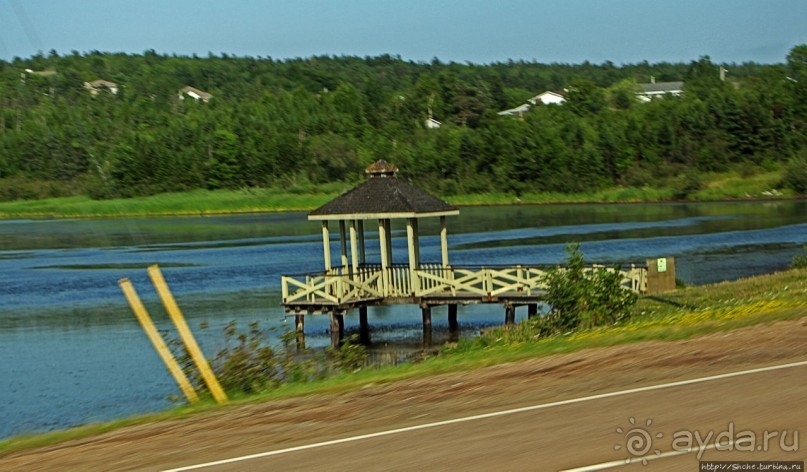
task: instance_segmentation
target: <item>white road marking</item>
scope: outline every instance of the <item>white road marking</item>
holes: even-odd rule
[[[592,472],[634,464],[642,462],[642,458],[635,457],[628,461],[624,459],[570,469],[566,469],[559,472]],[[663,453],[657,455],[653,454],[643,457],[647,462],[664,458],[682,455],[696,452],[700,452],[713,449],[718,445],[712,444],[701,448],[682,450],[676,450]],[[720,445],[728,447],[735,443],[731,441]]]
[[[538,410],[607,398],[706,382],[759,373],[803,366],[807,366],[807,361],[791,363],[692,379],[636,388],[541,404],[447,420],[417,425],[327,441],[259,453],[165,470],[164,472],[179,472],[204,468],[290,453],[305,450],[358,441],[436,427]],[[579,470],[599,470],[598,469],[584,469]]]

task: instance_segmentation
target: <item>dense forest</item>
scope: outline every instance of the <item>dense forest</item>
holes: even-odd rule
[[[745,169],[786,168],[798,175],[807,153],[807,44],[793,47],[782,64],[713,64],[707,56],[687,64],[545,64],[521,61],[475,64],[407,61],[395,56],[355,57],[322,56],[282,60],[210,54],[206,57],[176,57],[147,51],[142,54],[100,53],[44,54],[0,62],[0,200],[88,193],[93,198],[125,197],[199,188],[304,187],[314,190],[324,182],[359,180],[364,166],[381,157],[397,164],[404,176],[441,195],[490,192],[583,191],[617,185],[652,186],[675,178],[682,179],[682,191],[697,183],[697,173],[740,167]],[[635,97],[640,83],[648,83],[652,75],[656,81],[684,81],[684,93],[642,103]],[[565,104],[535,106],[521,116],[500,116],[497,112],[524,104],[529,98],[547,91],[565,91]],[[210,100],[195,99],[180,92],[186,85],[212,94]],[[425,126],[430,116],[442,124],[438,129]],[[93,90],[84,85],[95,80],[107,81]],[[725,81],[720,80],[720,66],[729,70]]]

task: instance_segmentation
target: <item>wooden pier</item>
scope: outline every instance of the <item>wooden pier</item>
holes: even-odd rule
[[[449,328],[454,331],[458,330],[457,305],[496,303],[504,306],[505,323],[514,323],[516,307],[528,306],[528,316],[535,316],[545,293],[544,279],[549,266],[516,265],[512,266],[454,266],[449,264],[447,229],[447,217],[458,215],[460,210],[396,178],[397,167],[382,160],[365,169],[369,177],[365,182],[310,213],[307,219],[321,222],[323,240],[324,270],[318,274],[282,275],[282,302],[287,313],[295,315],[296,327],[302,340],[305,316],[323,314],[330,315],[332,340],[335,345],[341,341],[344,330],[344,315],[355,308],[359,312],[360,336],[368,342],[367,308],[372,306],[396,304],[412,304],[421,307],[425,343],[429,345],[431,336],[431,310],[433,306],[448,305]],[[423,218],[440,218],[441,258],[440,262],[425,262],[420,259],[419,222]],[[407,264],[392,264],[392,220],[405,220],[407,239]],[[620,271],[623,287],[642,293],[647,290],[647,270],[645,266],[633,265]],[[368,262],[366,256],[365,223],[369,221],[377,222],[380,261]],[[337,265],[332,261],[329,222],[337,222],[340,252]],[[593,270],[604,266],[589,266]]]

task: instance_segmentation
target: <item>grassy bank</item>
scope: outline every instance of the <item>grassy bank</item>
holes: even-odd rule
[[[280,193],[267,189],[245,189],[241,190],[197,190],[179,193],[168,193],[151,196],[126,199],[94,200],[84,196],[35,200],[28,200],[0,203],[0,218],[85,217],[118,217],[174,215],[205,215],[275,211],[300,211],[309,210],[323,204],[338,194],[298,194]]]
[[[237,213],[293,211],[309,211],[332,199],[348,188],[347,184],[336,183],[303,192],[281,189],[250,188],[235,190],[199,190],[125,199],[93,200],[85,196],[4,202],[0,202],[0,218],[47,218],[152,216],[169,215],[207,215]],[[547,192],[543,193],[526,193],[518,196],[505,193],[495,193],[446,196],[446,200],[455,205],[480,205],[509,204],[657,202],[682,199],[681,190],[674,182],[662,187],[615,187],[599,191],[571,194]],[[771,192],[781,179],[781,171],[772,171],[750,175],[743,175],[737,172],[704,175],[699,189],[688,191],[685,199],[695,201],[793,197],[792,192]]]
[[[227,408],[246,402],[253,402],[298,395],[331,393],[357,389],[363,386],[443,373],[469,370],[522,359],[577,351],[582,349],[643,341],[672,341],[764,323],[807,317],[807,269],[794,269],[785,272],[712,285],[686,288],[660,296],[641,298],[633,310],[633,319],[626,324],[576,332],[537,340],[529,323],[491,330],[481,337],[443,348],[440,354],[422,362],[340,375],[316,382],[286,385],[258,395],[235,397]],[[12,438],[0,441],[0,454],[8,452],[98,434],[128,425],[187,417],[216,407],[208,402],[199,406],[179,408],[162,413],[37,435]]]

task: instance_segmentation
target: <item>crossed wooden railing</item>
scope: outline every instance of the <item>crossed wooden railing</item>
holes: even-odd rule
[[[336,268],[320,275],[282,276],[282,296],[284,305],[339,305],[388,298],[441,296],[452,297],[481,297],[489,299],[500,296],[527,296],[538,295],[546,286],[544,282],[548,267],[527,266],[487,267],[475,267],[443,266],[439,264],[421,264],[416,270],[411,270],[408,265],[396,265],[384,269],[379,265],[364,265],[356,270],[349,268]],[[647,290],[646,268],[632,264],[629,269],[620,269],[623,287],[641,293]],[[602,265],[589,266],[586,270],[616,270]]]

